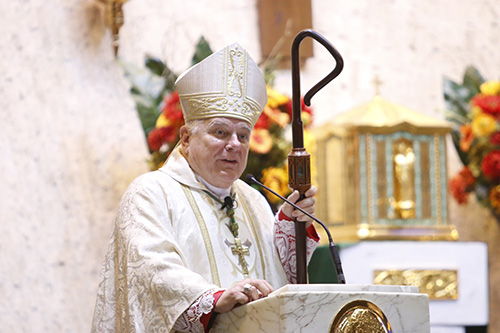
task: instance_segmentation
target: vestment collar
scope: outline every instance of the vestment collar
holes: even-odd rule
[[[204,182],[199,180],[200,176],[197,176],[190,166],[186,159],[180,151],[180,147],[175,148],[163,166],[159,170],[166,173],[180,183],[195,189],[202,190],[207,190],[207,189],[220,196],[220,194],[224,194],[224,189],[220,189],[223,191],[218,191],[218,188],[213,188],[206,183],[206,179]],[[233,185],[229,190],[230,194],[232,191]]]

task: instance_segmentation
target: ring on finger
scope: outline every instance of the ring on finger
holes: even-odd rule
[[[248,295],[248,294],[251,290],[253,286],[250,284],[248,283],[244,285],[243,288],[243,293],[247,295]]]

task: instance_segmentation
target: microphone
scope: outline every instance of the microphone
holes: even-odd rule
[[[224,199],[224,202],[221,208],[221,210],[227,207],[232,208],[233,206],[233,200],[230,196],[226,196]]]
[[[334,242],[328,229],[324,223],[315,217],[277,193],[260,182],[251,174],[247,174],[246,179],[248,182],[256,184],[262,187],[273,194],[303,213],[319,224],[323,227],[328,237],[329,241],[329,247],[332,258],[337,275],[337,279],[339,283],[344,284],[346,283],[339,254],[338,249]]]

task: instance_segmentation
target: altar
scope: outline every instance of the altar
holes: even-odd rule
[[[318,196],[317,216],[326,223],[339,248],[346,281],[353,284],[412,285],[429,296],[430,329],[432,333],[465,333],[468,327],[484,328],[488,327],[488,257],[486,244],[479,242],[460,242],[458,233],[450,218],[448,210],[447,137],[450,132],[450,124],[390,102],[377,95],[369,102],[340,115],[317,129],[317,176],[316,183],[324,185]],[[316,250],[309,267],[309,283],[336,283],[336,278],[327,247],[322,245]]]
[[[484,327],[488,325],[488,267],[487,248],[485,243],[477,242],[410,242],[406,241],[380,242],[364,242],[343,247],[341,251],[343,266],[346,277],[350,283],[359,284],[365,283],[384,284],[411,284],[417,287],[419,291],[429,295],[429,307],[431,332],[450,333],[465,333],[467,327]]]

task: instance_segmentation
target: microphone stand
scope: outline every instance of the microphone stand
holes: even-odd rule
[[[335,270],[337,275],[337,279],[340,284],[344,284],[346,283],[339,254],[338,249],[334,242],[328,229],[324,223],[298,206],[277,193],[260,182],[251,174],[247,174],[246,179],[248,182],[257,184],[268,191],[273,194],[300,211],[321,225],[324,229],[328,237],[329,243],[329,247]]]

